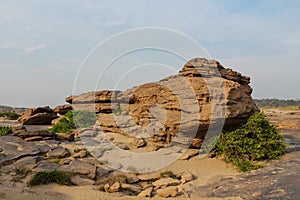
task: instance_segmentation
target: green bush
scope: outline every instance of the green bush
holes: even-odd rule
[[[30,186],[34,186],[44,184],[54,183],[61,184],[65,184],[69,183],[70,179],[69,175],[68,175],[64,172],[57,170],[53,170],[55,171],[45,171],[37,172],[30,181],[29,184]]]
[[[259,161],[271,159],[280,159],[281,156],[286,153],[285,149],[286,145],[282,141],[282,137],[276,127],[269,122],[266,118],[264,114],[257,112],[250,117],[245,125],[242,126],[233,131],[222,134],[219,139],[215,147],[215,151],[217,155],[224,157],[225,161],[230,162],[237,166],[240,171],[247,171],[259,168],[263,166]]]
[[[70,119],[65,116],[66,117],[61,118],[58,123],[53,126],[53,127],[49,129],[51,132],[60,133],[66,133],[71,131],[71,130],[75,129],[75,126],[73,122],[73,119]]]
[[[73,117],[75,125],[79,128],[86,128],[91,126],[94,125],[97,119],[97,117],[95,113],[94,112],[84,111],[74,111],[73,113]]]
[[[1,126],[0,127],[0,136],[4,136],[5,135],[13,133],[12,132],[12,127],[3,126],[5,127]]]
[[[97,119],[97,117],[95,113],[87,111],[68,111],[64,116],[64,117],[60,119],[58,123],[56,124],[51,128],[49,130],[53,132],[60,133],[66,133],[71,131],[77,127],[78,128],[86,128],[91,126],[94,125]]]
[[[19,118],[20,116],[20,115],[14,112],[2,112],[1,114],[0,112],[0,117],[7,117],[11,119],[11,120],[15,120]]]

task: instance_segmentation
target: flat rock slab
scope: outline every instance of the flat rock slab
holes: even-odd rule
[[[76,176],[72,176],[71,179],[71,183],[77,186],[83,186],[90,185],[94,185],[95,181],[94,181],[90,179],[80,177],[82,176],[77,175]]]
[[[175,186],[169,186],[171,187],[167,187],[162,189],[157,189],[157,194],[161,197],[167,198],[168,197],[175,197],[179,195],[178,190],[179,189]]]
[[[55,148],[50,150],[50,151],[46,154],[47,158],[53,158],[51,159],[58,158],[64,158],[70,155],[70,154],[69,150],[63,147],[59,146]]]
[[[4,165],[22,158],[29,156],[36,156],[40,154],[42,154],[50,150],[50,146],[44,143],[30,143],[23,140],[17,137],[13,136],[3,136],[1,137],[0,138],[0,147],[4,156],[0,156],[0,165]]]
[[[151,172],[153,173],[141,174],[140,174],[137,176],[140,180],[145,181],[157,180],[158,179],[161,177],[160,173],[156,172]]]
[[[147,188],[138,194],[139,197],[151,197],[152,195],[153,187],[148,187],[150,188]]]
[[[199,149],[187,149],[185,153],[178,159],[183,160],[187,160],[195,156],[199,155]]]
[[[163,178],[156,181],[152,183],[153,185],[154,186],[158,188],[162,187],[163,186],[175,186],[180,184],[181,183],[178,179],[174,179],[169,177],[167,178]]]
[[[78,174],[82,175],[86,175],[88,177],[92,179],[94,179],[96,175],[96,166],[94,166],[86,162],[79,160],[73,160],[69,165],[65,165],[60,168],[61,170],[65,172]]]

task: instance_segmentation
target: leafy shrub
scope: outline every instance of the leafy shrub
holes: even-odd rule
[[[208,153],[212,151],[217,143],[219,139],[220,135],[215,135],[217,136],[213,136],[208,139],[204,144],[203,142],[203,149],[205,153]]]
[[[1,114],[0,112],[0,117],[7,117],[11,119],[11,120],[15,120],[19,118],[20,116],[20,115],[14,112],[2,112]]]
[[[97,119],[97,117],[95,113],[94,112],[84,111],[74,111],[73,113],[73,117],[75,125],[80,128],[86,128],[91,126],[94,125]]]
[[[64,117],[60,119],[58,123],[53,126],[53,127],[49,129],[51,132],[60,133],[65,133],[69,132],[74,129],[75,129],[75,126],[73,122],[73,119],[70,119],[65,116]]]
[[[5,135],[13,133],[12,132],[12,127],[3,126],[5,127],[1,126],[0,127],[0,136],[4,136]]]
[[[282,141],[282,137],[279,133],[276,127],[269,122],[266,118],[264,114],[257,112],[250,117],[245,125],[242,126],[233,131],[227,133],[223,133],[217,143],[215,147],[215,151],[217,155],[221,155],[224,157],[225,161],[230,162],[237,166],[240,171],[247,171],[259,168],[263,166],[263,165],[257,162],[269,159],[279,159],[286,151],[285,149],[286,145]]]
[[[66,133],[71,131],[76,128],[76,125],[79,128],[86,128],[91,126],[94,125],[97,119],[97,117],[95,113],[87,111],[68,111],[64,116],[64,117],[60,119],[58,123],[56,124],[51,128],[49,130],[53,132],[60,133]]]
[[[45,171],[37,172],[30,181],[29,184],[30,186],[34,186],[44,184],[54,183],[61,184],[65,184],[69,182],[70,180],[70,176],[63,172],[58,170],[53,170],[55,171]]]

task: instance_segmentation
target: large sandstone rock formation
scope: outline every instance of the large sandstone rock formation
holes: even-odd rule
[[[192,137],[203,138],[209,129],[216,131],[221,131],[223,127],[226,129],[230,129],[239,125],[245,122],[249,116],[258,110],[251,97],[252,90],[249,84],[251,79],[232,70],[224,68],[220,63],[214,60],[207,60],[203,58],[195,58],[186,63],[178,75],[168,77],[158,82],[144,84],[122,92],[118,91],[102,91],[92,92],[76,96],[71,96],[66,98],[67,103],[73,103],[73,108],[81,110],[95,111],[99,117],[98,125],[100,125],[102,130],[108,132],[115,132],[123,134],[129,134],[137,137],[150,138],[167,141],[168,137],[173,137],[179,133]]]

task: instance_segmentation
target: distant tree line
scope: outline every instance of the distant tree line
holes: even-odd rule
[[[254,99],[255,104],[259,107],[279,107],[296,106],[300,106],[300,100],[290,100],[274,99]]]

